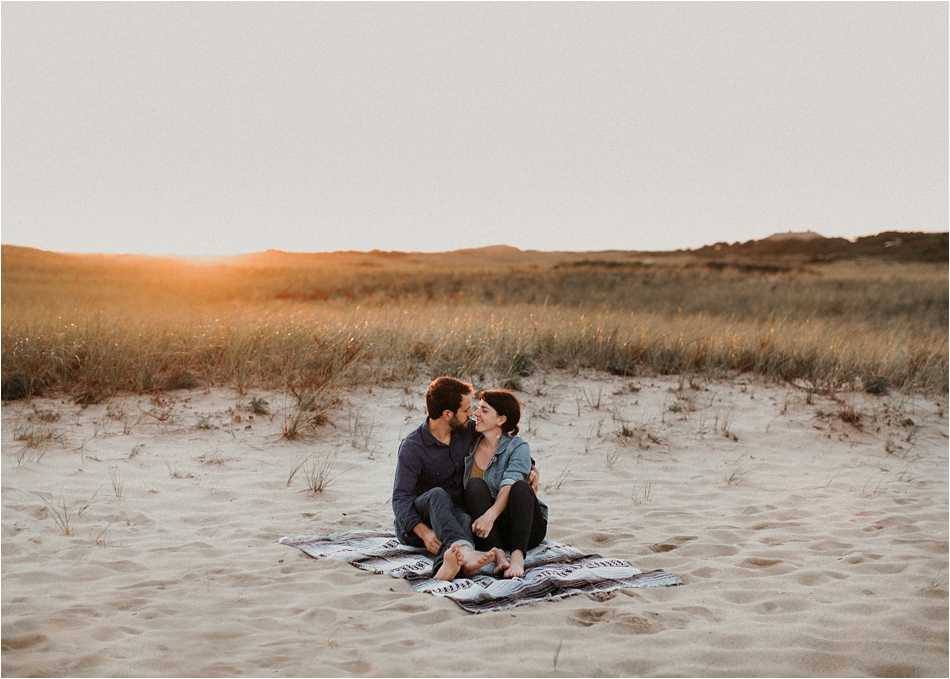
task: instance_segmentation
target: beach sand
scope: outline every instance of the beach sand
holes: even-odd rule
[[[679,574],[686,586],[622,591],[599,601],[583,596],[478,615],[468,614],[450,600],[413,592],[406,582],[309,556],[276,542],[282,537],[391,527],[390,494],[398,441],[423,420],[424,379],[410,385],[353,389],[343,394],[328,423],[294,442],[280,438],[291,401],[277,393],[191,390],[113,399],[83,408],[62,398],[6,403],[2,406],[2,672],[4,676],[272,676],[527,676],[550,675],[791,676],[948,676],[948,424],[946,395],[812,394],[803,388],[744,379],[691,384],[675,377],[630,378],[564,372],[524,378],[522,433],[542,471],[542,496],[552,512],[549,536],[588,552],[625,559],[644,570],[660,568]],[[307,489],[307,471],[317,474],[322,463],[332,476],[322,493]],[[253,415],[247,407],[252,396],[267,399],[272,415]]]

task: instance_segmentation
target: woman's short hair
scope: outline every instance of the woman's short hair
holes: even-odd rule
[[[520,421],[520,403],[513,393],[507,390],[501,389],[490,389],[481,392],[478,396],[479,400],[484,401],[494,409],[498,414],[507,417],[506,421],[501,426],[503,433],[513,436],[517,435],[519,430],[518,425]]]
[[[473,387],[469,384],[449,376],[444,376],[436,379],[431,383],[425,395],[427,412],[430,419],[439,419],[446,410],[456,413],[460,408],[463,396],[473,393]]]

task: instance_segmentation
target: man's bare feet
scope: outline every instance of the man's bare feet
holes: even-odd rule
[[[495,548],[495,563],[494,574],[498,575],[507,569],[510,565],[509,561],[503,549],[499,549]]]
[[[446,581],[452,581],[461,569],[461,545],[455,544],[450,547],[444,554],[442,565],[434,576],[434,579]]]
[[[465,577],[470,577],[476,573],[482,567],[495,560],[496,547],[488,552],[481,552],[463,545],[453,545],[460,547],[460,556],[461,574]]]
[[[524,553],[520,550],[515,550],[511,552],[510,565],[504,573],[504,578],[516,578],[524,576]]]

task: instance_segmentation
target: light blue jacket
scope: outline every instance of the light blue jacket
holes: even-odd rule
[[[484,472],[483,478],[495,498],[502,487],[513,484],[517,481],[526,481],[531,469],[531,458],[529,444],[518,436],[503,435],[493,456]],[[474,453],[479,443],[483,437],[479,434],[473,443],[465,459],[464,476],[464,485],[468,485],[474,458]],[[546,505],[539,500],[543,516],[547,519],[548,509]]]

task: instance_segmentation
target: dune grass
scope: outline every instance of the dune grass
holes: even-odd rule
[[[710,263],[681,256],[647,264],[628,253],[609,253],[598,260],[550,253],[512,266],[511,261],[459,263],[446,256],[344,253],[338,256],[269,256],[265,263],[238,258],[219,263],[58,255],[3,247],[2,369],[5,395],[18,386],[27,396],[52,389],[90,403],[118,392],[149,392],[198,386],[231,385],[243,394],[250,388],[288,389],[301,403],[330,402],[336,387],[449,374],[482,383],[504,383],[518,389],[520,380],[538,369],[603,370],[618,374],[694,374],[712,377],[747,372],[824,391],[849,385],[880,393],[888,390],[947,391],[947,266],[938,264],[855,262],[757,266]]]

